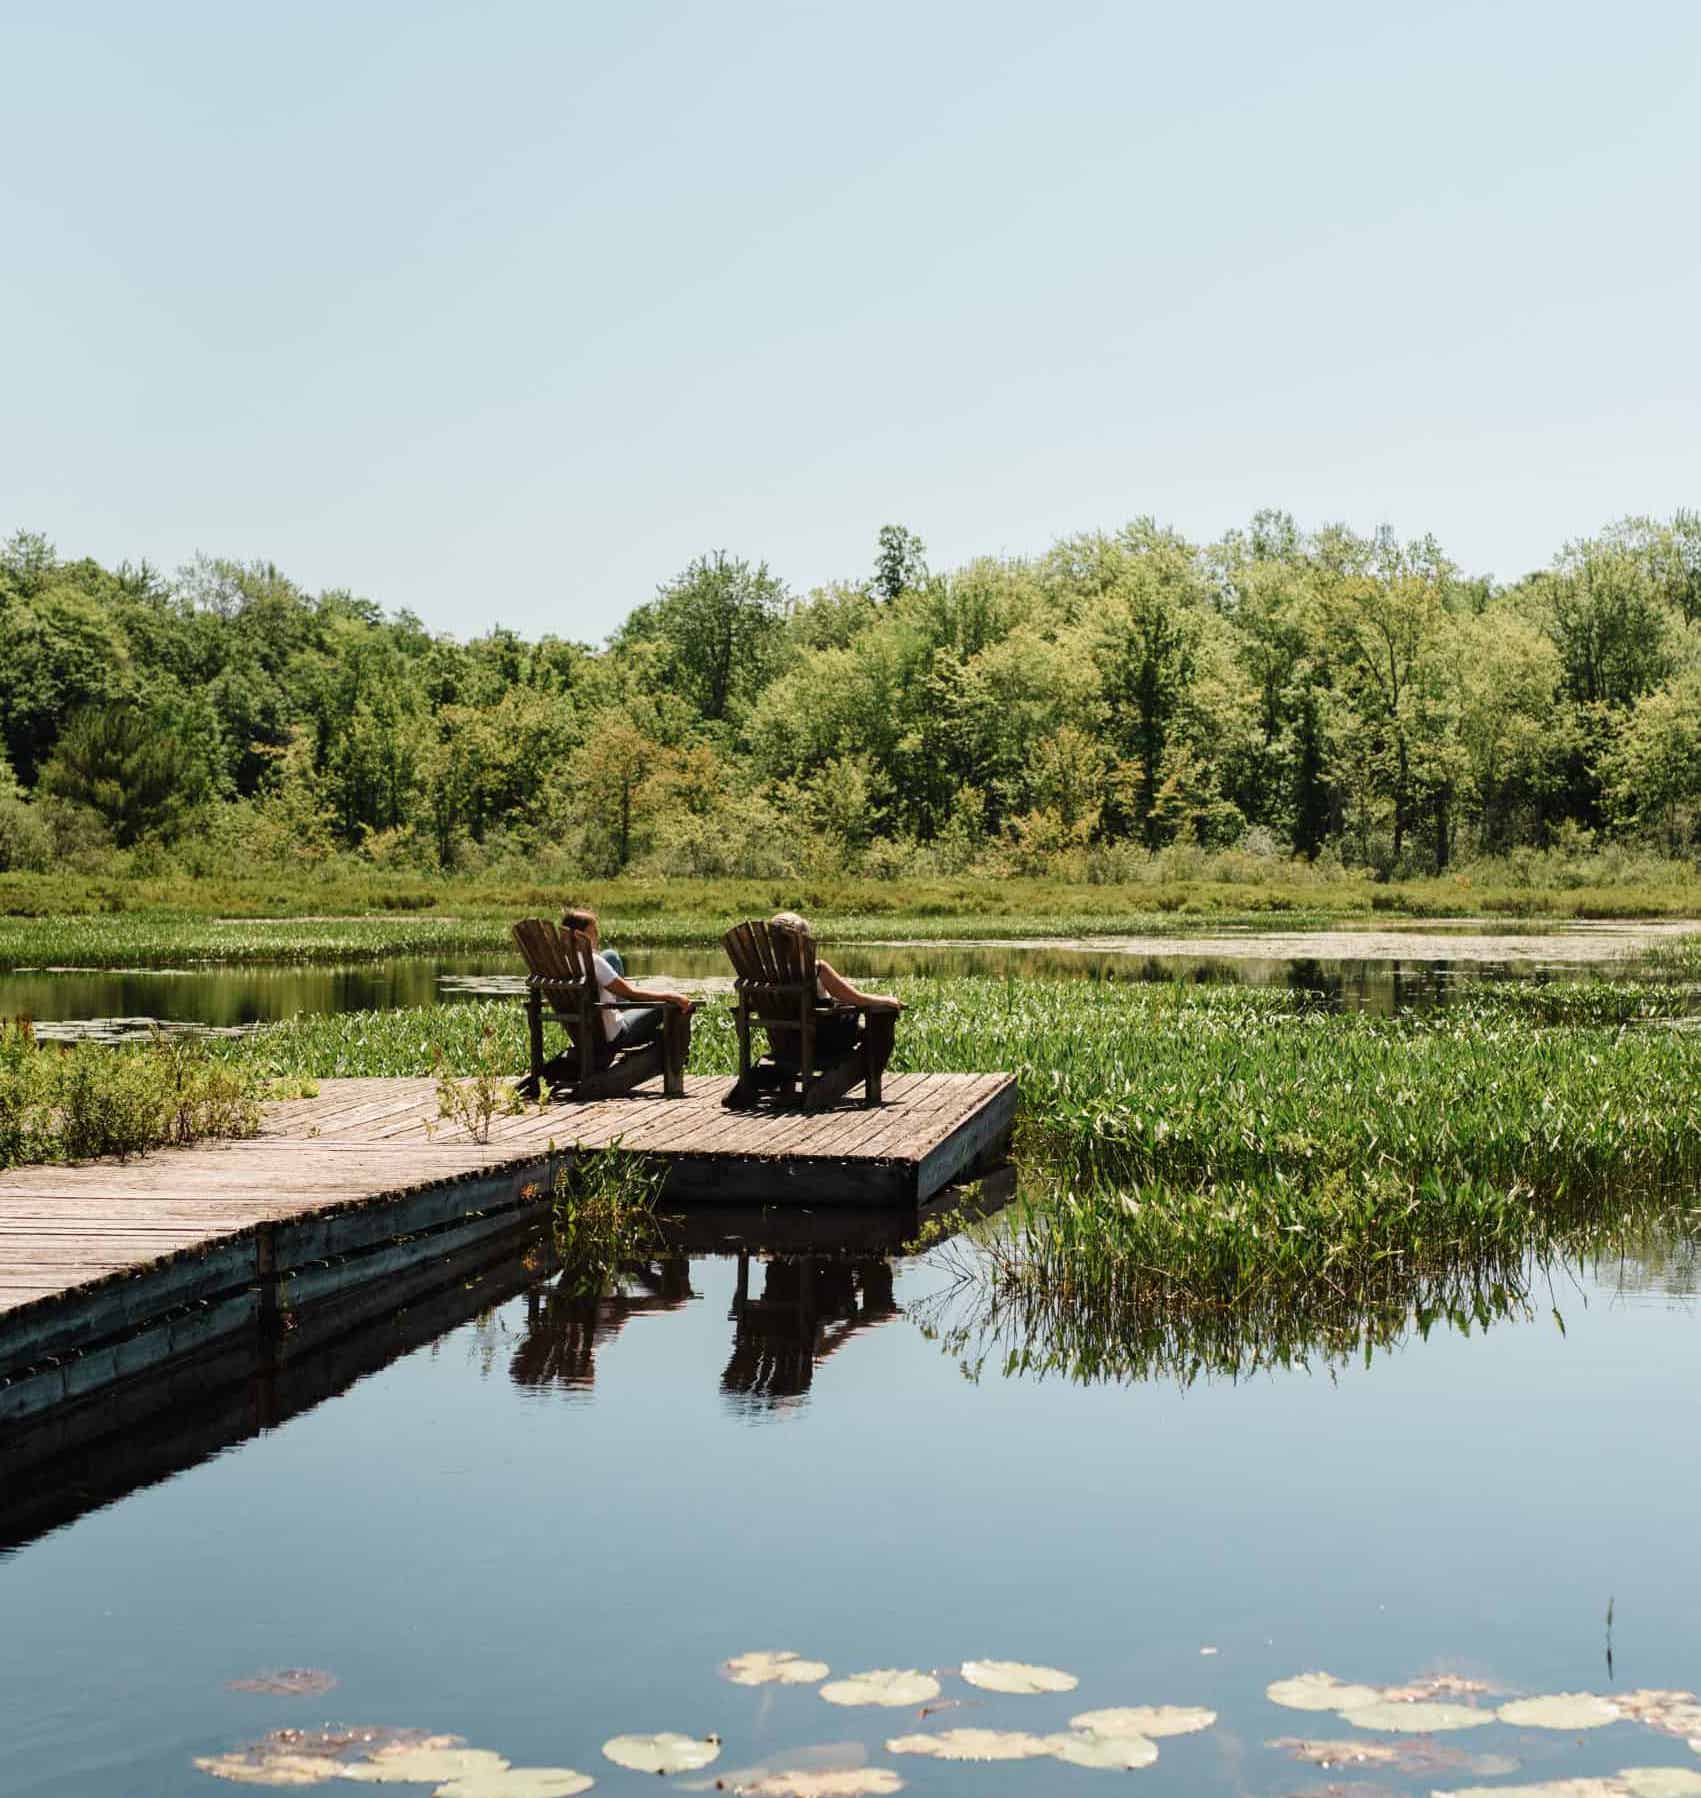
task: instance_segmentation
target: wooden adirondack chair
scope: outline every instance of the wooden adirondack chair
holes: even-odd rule
[[[814,940],[760,920],[735,925],[721,940],[734,966],[740,1082],[748,1082],[752,1072],[752,1026],[766,1032],[770,1050],[756,1065],[769,1071],[774,1091],[787,1100],[796,1089],[806,1112],[826,1108],[862,1083],[868,1107],[881,1104],[881,1072],[890,1054],[896,1014],[883,1008],[840,1004],[823,1000],[817,990]],[[848,1017],[859,1023],[852,1045],[822,1068],[816,1048],[822,1023]]]
[[[527,967],[527,1005],[530,1063],[528,1074],[515,1087],[523,1098],[537,1099],[548,1082],[553,1097],[587,1100],[621,1095],[660,1074],[666,1098],[682,1097],[689,1040],[689,1017],[677,1008],[665,1005],[661,1037],[622,1052],[607,1040],[603,1020],[606,1009],[627,1010],[648,1009],[641,1001],[599,1001],[591,940],[583,933],[565,930],[547,919],[526,919],[514,924],[512,934]],[[544,1054],[545,1006],[550,1020],[566,1029],[572,1049],[546,1062]]]

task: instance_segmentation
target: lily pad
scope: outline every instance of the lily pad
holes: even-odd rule
[[[1421,1733],[1461,1730],[1493,1723],[1496,1719],[1496,1712],[1464,1705],[1423,1701],[1409,1702],[1382,1700],[1341,1712],[1344,1721],[1353,1726],[1370,1730]]]
[[[322,1669],[302,1668],[285,1668],[265,1671],[228,1682],[228,1690],[288,1697],[308,1697],[323,1696],[339,1684],[336,1676]]]
[[[1071,1729],[1112,1736],[1138,1735],[1154,1739],[1191,1733],[1208,1728],[1217,1721],[1217,1713],[1201,1707],[1163,1705],[1109,1708],[1081,1713],[1069,1719]]]
[[[1615,1694],[1613,1701],[1624,1715],[1659,1731],[1684,1738],[1701,1736],[1701,1700],[1692,1692],[1685,1690],[1636,1689],[1622,1694]]]
[[[933,1733],[921,1733],[889,1739],[885,1745],[888,1752],[899,1754],[914,1754],[955,1761],[1004,1761],[1042,1757],[1050,1752],[1046,1739],[1026,1732],[978,1728],[959,1728]]]
[[[721,1667],[722,1675],[733,1683],[746,1686],[758,1686],[766,1684],[814,1684],[826,1679],[830,1671],[827,1663],[805,1659],[792,1651],[753,1651],[729,1659]]]
[[[863,1706],[905,1707],[924,1703],[941,1695],[939,1683],[932,1675],[915,1670],[877,1669],[851,1675],[821,1686],[819,1695],[828,1702],[844,1706]]]
[[[1517,1786],[1497,1786],[1462,1788],[1449,1792],[1434,1792],[1431,1798],[1623,1798],[1625,1789],[1616,1777],[1585,1777],[1566,1778]]]
[[[869,1757],[867,1746],[862,1741],[841,1741],[786,1749],[781,1754],[742,1768],[728,1769],[697,1779],[676,1778],[672,1783],[674,1790],[690,1792],[725,1791],[744,1792],[770,1777],[856,1770],[866,1767]]]
[[[962,1663],[961,1676],[970,1684],[979,1688],[1005,1694],[1030,1695],[1067,1692],[1075,1689],[1079,1682],[1077,1676],[1057,1669],[1004,1660],[973,1660]]]
[[[1315,1671],[1271,1683],[1266,1689],[1267,1698],[1278,1705],[1302,1711],[1340,1711],[1378,1702],[1383,1696],[1380,1688],[1347,1683],[1326,1672]]]
[[[1440,1697],[1470,1697],[1488,1694],[1496,1689],[1484,1681],[1448,1672],[1442,1672],[1421,1676],[1402,1685],[1383,1688],[1382,1697],[1392,1700],[1424,1700]]]
[[[1468,1772],[1483,1776],[1495,1776],[1517,1772],[1520,1762],[1509,1755],[1473,1754],[1461,1748],[1420,1737],[1383,1741],[1360,1738],[1331,1739],[1281,1738],[1267,1742],[1267,1746],[1308,1764],[1326,1768],[1384,1767],[1407,1773],[1432,1775],[1443,1772]]]
[[[510,1767],[499,1771],[455,1779],[438,1786],[432,1798],[576,1798],[596,1783],[591,1777],[568,1768]]]
[[[1680,1767],[1623,1768],[1617,1776],[1632,1798],[1701,1798],[1701,1771]]]
[[[458,1779],[504,1771],[510,1766],[506,1758],[489,1750],[461,1747],[399,1745],[380,1748],[365,1760],[342,1763],[337,1777],[367,1783],[430,1784],[434,1786]]]
[[[276,1787],[308,1787],[326,1783],[341,1776],[342,1765],[328,1758],[275,1751],[258,1750],[195,1758],[193,1763],[198,1770],[229,1782]]]
[[[1497,1713],[1501,1721],[1520,1726],[1570,1731],[1598,1728],[1619,1720],[1623,1714],[1618,1705],[1610,1700],[1588,1693],[1566,1693],[1515,1700],[1500,1706]]]
[[[805,1769],[777,1772],[749,1785],[743,1785],[733,1788],[745,1798],[886,1798],[902,1790],[905,1783],[897,1773],[889,1769],[865,1767],[847,1769],[814,1771]]]
[[[1156,1743],[1138,1734],[1104,1734],[1085,1731],[1072,1733],[1055,1733],[1044,1738],[1048,1755],[1072,1765],[1106,1770],[1134,1770],[1153,1764],[1160,1756]]]
[[[602,1751],[606,1758],[630,1770],[661,1775],[695,1770],[711,1764],[721,1754],[718,1737],[697,1738],[674,1732],[659,1732],[652,1734],[627,1734],[614,1737],[603,1744]]]

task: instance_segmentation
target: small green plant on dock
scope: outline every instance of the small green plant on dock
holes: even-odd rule
[[[652,1254],[660,1240],[660,1224],[655,1211],[665,1173],[659,1162],[639,1152],[626,1150],[617,1142],[600,1149],[576,1149],[556,1170],[552,1192],[552,1211],[555,1246],[572,1286],[598,1289],[620,1263]]]
[[[438,1118],[463,1128],[472,1140],[481,1144],[489,1142],[492,1120],[497,1114],[518,1115],[524,1108],[513,1089],[511,1072],[493,1022],[487,1017],[478,1033],[473,1053],[474,1065],[470,1076],[460,1076],[447,1067],[441,1048],[434,1056]]]

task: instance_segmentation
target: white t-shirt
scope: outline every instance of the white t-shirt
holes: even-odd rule
[[[605,996],[616,976],[612,966],[601,953],[596,953],[593,958],[594,968],[600,1003],[606,1006],[602,1013],[605,1038],[611,1042],[618,1036],[620,1028],[620,1012],[607,1003]]]

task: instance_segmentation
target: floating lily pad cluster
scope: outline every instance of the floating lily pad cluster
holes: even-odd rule
[[[1493,1708],[1447,1700],[1478,1697],[1489,1690],[1484,1684],[1444,1673],[1399,1688],[1351,1684],[1319,1670],[1272,1683],[1266,1690],[1271,1702],[1304,1712],[1332,1711],[1350,1726],[1376,1731],[1430,1734],[1472,1728],[1498,1722],[1518,1727],[1577,1733],[1628,1720],[1681,1739],[1701,1754],[1701,1701],[1691,1692],[1644,1689],[1608,1697],[1583,1691],[1512,1698]],[[1464,1788],[1435,1798],[1632,1798],[1701,1798],[1701,1769],[1682,1767],[1632,1767],[1611,1775],[1563,1778],[1529,1785]],[[1421,1767],[1389,1744],[1284,1739],[1270,1744],[1320,1765],[1388,1765],[1410,1770],[1433,1770],[1433,1758]],[[1512,1771],[1516,1766],[1487,1757],[1489,1765],[1477,1764],[1477,1771]]]
[[[1333,1713],[1350,1726],[1396,1740],[1280,1738],[1268,1746],[1322,1767],[1385,1767],[1407,1772],[1465,1771],[1482,1776],[1515,1772],[1519,1763],[1506,1756],[1470,1755],[1427,1738],[1495,1723],[1573,1733],[1627,1720],[1684,1740],[1701,1754],[1701,1701],[1691,1692],[1644,1689],[1609,1697],[1591,1693],[1545,1694],[1480,1704],[1492,1690],[1483,1682],[1444,1672],[1393,1686],[1358,1685],[1317,1670],[1268,1685],[1270,1701],[1301,1712]],[[233,1783],[305,1788],[334,1782],[431,1786],[436,1798],[576,1798],[595,1783],[591,1776],[563,1766],[516,1767],[498,1752],[469,1746],[459,1737],[412,1730],[278,1730],[245,1749],[195,1760],[199,1770]],[[1204,1707],[1164,1704],[1108,1707],[1077,1712],[1064,1730],[1041,1731],[975,1726],[911,1731],[885,1738],[886,1753],[969,1763],[1049,1759],[1084,1768],[1129,1771],[1154,1764],[1161,1739],[1210,1729],[1217,1713]],[[880,1668],[832,1677],[829,1665],[788,1650],[758,1650],[732,1657],[719,1670],[734,1685],[816,1686],[821,1700],[836,1706],[917,1710],[919,1722],[964,1700],[942,1700],[941,1673],[911,1668]],[[794,1750],[783,1758],[702,1781],[676,1780],[682,1790],[731,1792],[742,1798],[894,1798],[905,1781],[891,1768],[868,1766],[861,1742]],[[1440,1798],[1701,1798],[1701,1768],[1631,1767],[1612,1774],[1518,1786],[1461,1788]],[[604,1759],[629,1770],[661,1777],[698,1772],[719,1760],[721,1738],[666,1731],[615,1735],[602,1745]],[[1022,1661],[969,1660],[950,1671],[978,1690],[1013,1696],[1054,1696],[1076,1690],[1078,1678],[1063,1670]],[[304,1695],[314,1690],[302,1669],[236,1683],[242,1689]]]
[[[1158,1758],[1157,1738],[1205,1729],[1216,1721],[1215,1712],[1197,1707],[1165,1705],[1124,1707],[1083,1712],[1070,1719],[1069,1730],[1043,1733],[984,1727],[960,1727],[895,1735],[884,1742],[887,1753],[954,1761],[1008,1761],[1048,1757],[1086,1768],[1130,1770],[1150,1765]],[[920,1708],[924,1720],[943,1693],[939,1674],[918,1669],[880,1668],[824,1680],[818,1693],[825,1702],[844,1707]],[[965,1683],[985,1691],[1014,1696],[1057,1695],[1075,1690],[1078,1676],[1053,1667],[1008,1660],[968,1659],[956,1670]],[[793,1671],[800,1666],[827,1669],[789,1653],[765,1651],[737,1657],[723,1665],[723,1675],[739,1684],[807,1683]],[[799,1798],[813,1798],[795,1784],[742,1786],[728,1780],[729,1789],[775,1798],[796,1791]],[[862,1769],[862,1777],[897,1781],[897,1776],[882,1769]],[[882,1792],[897,1791],[900,1782],[880,1785]]]
[[[380,1785],[432,1785],[436,1798],[576,1798],[595,1783],[589,1776],[565,1767],[515,1767],[499,1753],[468,1747],[460,1737],[397,1731],[309,1732],[279,1731],[246,1749],[223,1755],[197,1758],[194,1764],[203,1772],[237,1783],[275,1787],[308,1787],[339,1781]],[[351,1746],[361,1751],[351,1758]]]
[[[1562,1778],[1525,1785],[1459,1788],[1451,1792],[1436,1792],[1431,1798],[1701,1798],[1701,1772],[1681,1767],[1626,1768],[1613,1775]]]

